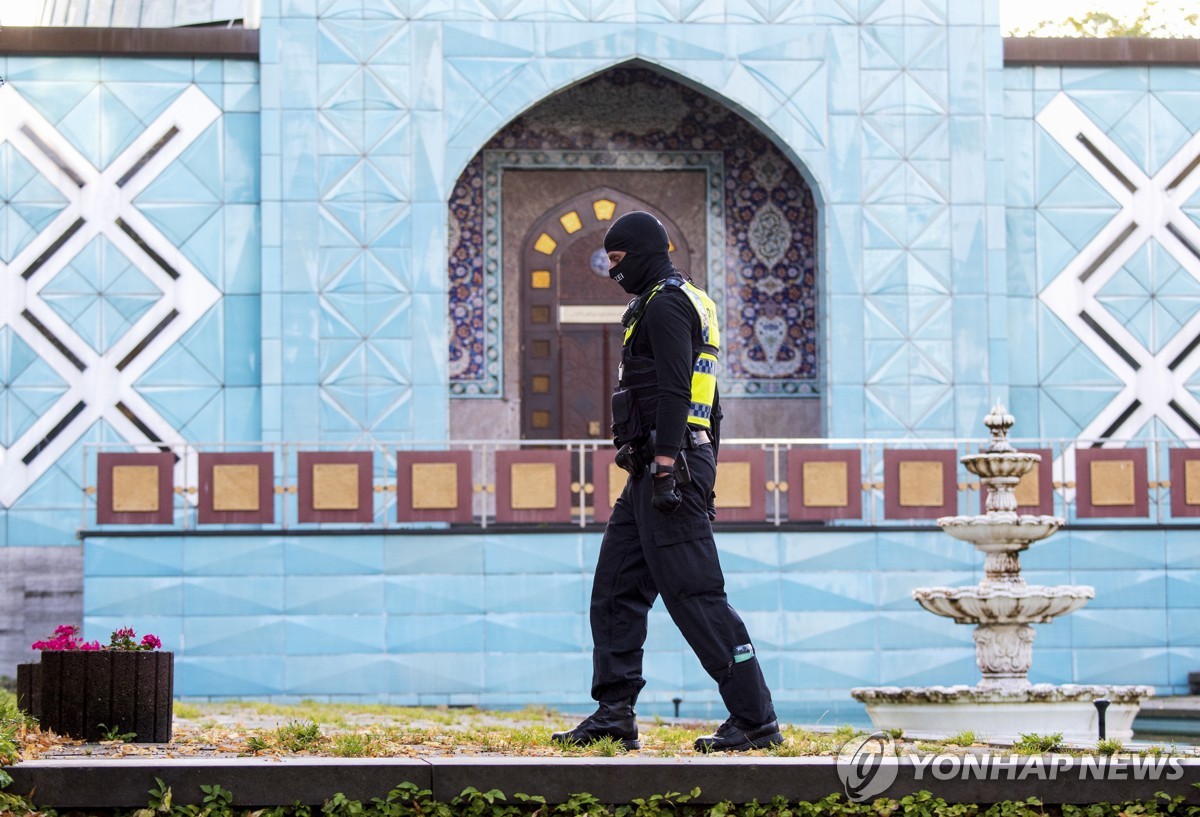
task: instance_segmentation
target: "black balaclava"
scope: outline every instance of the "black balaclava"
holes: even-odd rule
[[[648,212],[636,211],[623,215],[614,222],[605,236],[604,247],[606,252],[623,251],[627,254],[616,266],[610,269],[609,276],[631,295],[639,295],[655,282],[670,275],[674,271],[669,255],[669,237],[660,221]]]

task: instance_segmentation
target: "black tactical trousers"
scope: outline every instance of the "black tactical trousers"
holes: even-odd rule
[[[653,510],[650,473],[629,479],[611,514],[601,545],[591,597],[591,626],[594,643],[592,697],[599,701],[613,701],[637,695],[646,682],[642,675],[643,646],[647,635],[647,616],[656,598],[661,594],[668,612],[701,663],[716,683],[728,711],[749,726],[775,720],[772,702],[757,658],[734,662],[734,649],[752,643],[742,619],[729,604],[706,506],[716,473],[711,444],[685,450],[693,482],[679,486],[683,502],[672,515]]]

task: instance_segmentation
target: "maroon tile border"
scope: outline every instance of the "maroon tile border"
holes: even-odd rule
[[[535,522],[548,523],[569,522],[571,517],[572,503],[571,483],[574,478],[572,472],[572,451],[552,451],[520,450],[516,451],[496,451],[496,522],[501,523],[526,523]],[[553,463],[556,467],[555,507],[547,509],[512,509],[511,465],[524,463]]]
[[[269,452],[239,452],[235,453],[200,453],[198,459],[199,494],[197,518],[198,524],[273,524],[275,517],[274,480],[274,454]],[[258,491],[259,509],[255,511],[222,511],[214,509],[214,467],[220,465],[257,465],[259,469]]]
[[[1188,461],[1200,461],[1200,449],[1189,449],[1171,448],[1169,452],[1169,472],[1171,501],[1170,508],[1172,517],[1191,517],[1200,516],[1200,504],[1188,504],[1186,500],[1186,489],[1185,468]]]
[[[1111,517],[1144,518],[1149,514],[1149,506],[1146,449],[1137,448],[1109,449],[1088,448],[1075,450],[1076,514],[1079,518]],[[1097,461],[1117,461],[1132,460],[1134,469],[1134,502],[1129,506],[1093,505],[1090,464]]]
[[[98,454],[96,519],[98,524],[122,524],[127,525],[150,524],[172,524],[174,520],[174,473],[175,455],[170,452],[155,453],[102,453]],[[158,510],[153,512],[117,512],[112,510],[113,490],[113,468],[119,466],[144,466],[154,465],[159,469],[158,482]]]
[[[884,517],[890,519],[932,519],[957,514],[957,458],[955,450],[884,449]],[[907,507],[900,504],[900,489],[899,470],[902,462],[939,462],[943,464],[942,504],[938,506]]]
[[[0,52],[10,55],[71,56],[88,56],[103,55],[133,57],[205,57],[258,60],[261,39],[258,30],[220,26],[208,27],[151,28],[63,27],[18,27],[4,26],[0,33]]]
[[[397,451],[396,456],[396,488],[397,522],[445,522],[453,524],[471,523],[473,519],[472,496],[472,452],[461,450],[445,451]],[[442,463],[457,465],[457,507],[452,509],[414,509],[412,501],[413,495],[412,464]]]
[[[373,483],[373,452],[298,452],[298,522],[303,523],[371,523],[374,518]],[[313,490],[312,467],[318,464],[357,464],[359,470],[358,489],[359,508],[353,510],[317,510],[313,508]]]
[[[1034,470],[1038,475],[1038,505],[1021,505],[1017,506],[1017,513],[1021,514],[1044,515],[1054,515],[1053,458],[1052,449],[1040,448],[1031,449],[1021,449],[1020,453],[1037,454],[1041,456],[1040,462],[1036,464]],[[986,511],[986,489],[982,484],[979,490],[981,513]],[[978,477],[973,479],[978,482]]]
[[[835,519],[856,519],[862,517],[862,479],[861,452],[856,449],[794,449],[788,452],[788,479],[787,503],[789,520],[800,521],[817,521]],[[806,504],[804,492],[803,465],[809,462],[844,462],[847,467],[847,505],[842,507],[812,506]]]
[[[765,488],[765,452],[761,449],[737,449],[721,445],[718,461],[718,471],[723,464],[747,461],[750,465],[750,508],[730,508],[721,506],[721,496],[719,491],[716,496],[717,512],[716,523],[733,522],[764,522],[766,517]]]
[[[616,449],[606,447],[595,450],[591,458],[593,491],[592,495],[593,521],[597,523],[606,523],[611,515],[612,508],[608,503],[609,487],[609,466],[615,461]]]

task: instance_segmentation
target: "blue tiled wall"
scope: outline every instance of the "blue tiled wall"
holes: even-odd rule
[[[821,342],[829,360],[827,429],[832,436],[974,434],[990,399],[1007,385],[1001,44],[995,3],[810,0],[762,6],[731,0],[685,3],[631,0],[585,5],[563,2],[393,4],[264,2],[262,40],[264,247],[264,431],[269,439],[358,440],[365,435],[440,438],[447,432],[446,201],[455,180],[492,136],[531,105],[598,72],[631,60],[643,60],[734,106],[778,143],[811,181],[823,215]],[[395,306],[396,316],[363,333],[357,313],[380,298]],[[419,425],[410,411],[422,406]]]
[[[412,535],[89,538],[85,545],[85,634],[95,638],[126,622],[156,633],[178,653],[177,693],[196,697],[261,696],[509,706],[535,702],[572,708],[586,708],[591,667],[588,602],[598,534]],[[847,693],[852,686],[975,683],[978,679],[970,628],[922,611],[910,596],[914,587],[972,585],[981,579],[982,555],[938,531],[829,532],[717,533],[731,602],[748,623],[780,710],[790,718],[858,718],[861,714]],[[1031,679],[1037,682],[1150,684],[1162,694],[1184,692],[1200,645],[1200,630],[1192,624],[1200,585],[1200,547],[1156,531],[1065,531],[1029,550],[1021,559],[1030,584],[1092,584],[1097,596],[1083,610],[1038,629]],[[660,605],[652,612],[642,710],[667,715],[673,697],[683,697],[685,714],[723,717],[713,685]]]
[[[0,243],[0,434],[0,546],[77,545],[73,532],[82,525],[96,449],[86,444],[122,442],[212,442],[261,439],[259,70],[257,63],[233,60],[0,56]]]
[[[1022,421],[1022,432],[1034,436],[1132,439],[1155,437],[1168,442],[1195,437],[1200,404],[1196,397],[1195,319],[1200,298],[1200,260],[1193,249],[1200,238],[1200,179],[1193,161],[1200,153],[1199,66],[1154,66],[1065,67],[1049,66],[1011,67],[1004,71],[1004,105],[1010,378],[1010,407]]]
[[[801,0],[763,5],[738,0],[571,2],[264,0],[260,65],[243,61],[1,57],[0,260],[5,297],[19,290],[89,371],[87,377],[41,334],[8,318],[0,328],[0,545],[70,545],[87,516],[85,443],[141,440],[108,385],[125,389],[125,406],[169,441],[361,444],[448,436],[447,197],[465,167],[507,122],[556,91],[630,59],[661,68],[746,115],[803,170],[818,201],[823,392],[828,434],[840,437],[976,436],[991,399],[1006,398],[1025,437],[1195,438],[1200,415],[1196,314],[1200,305],[1200,226],[1200,69],[1181,67],[1002,67],[996,1]],[[133,619],[180,649],[183,694],[377,697],[457,703],[583,702],[587,683],[586,599],[596,535],[92,538],[88,540],[85,619],[91,636]],[[731,593],[764,648],[764,662],[785,707],[840,707],[853,684],[970,682],[974,677],[968,630],[914,609],[912,586],[976,581],[976,555],[936,533],[722,534]],[[1200,566],[1196,544],[1178,532],[1067,531],[1025,558],[1031,580],[1095,584],[1099,597],[1076,616],[1040,629],[1035,680],[1135,681],[1177,692],[1200,657],[1193,617]],[[165,115],[183,130],[138,177],[133,219],[182,274],[175,285],[114,234],[65,245],[63,268],[21,276],[45,245],[71,225],[75,196],[11,123],[28,124],[79,174],[116,176]],[[658,706],[679,693],[698,714],[714,702],[709,684],[661,613],[656,614],[650,670]],[[172,299],[182,314],[132,367],[120,370],[124,338]],[[85,412],[24,468],[22,458],[77,400]],[[1134,195],[1097,157],[1103,156],[1137,192],[1138,228],[1125,235]]]

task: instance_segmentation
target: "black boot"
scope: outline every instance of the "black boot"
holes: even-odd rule
[[[735,718],[731,716],[712,734],[697,738],[694,745],[696,750],[702,752],[727,751],[742,751],[758,748],[764,748],[781,743],[783,739],[779,729],[777,721],[773,720],[765,724],[747,728],[738,725]]]
[[[635,750],[641,748],[633,705],[634,699],[628,698],[619,701],[611,702],[600,701],[596,712],[582,721],[579,725],[569,731],[552,733],[551,740],[561,743],[584,745],[605,737],[609,737],[620,742],[625,750]]]

